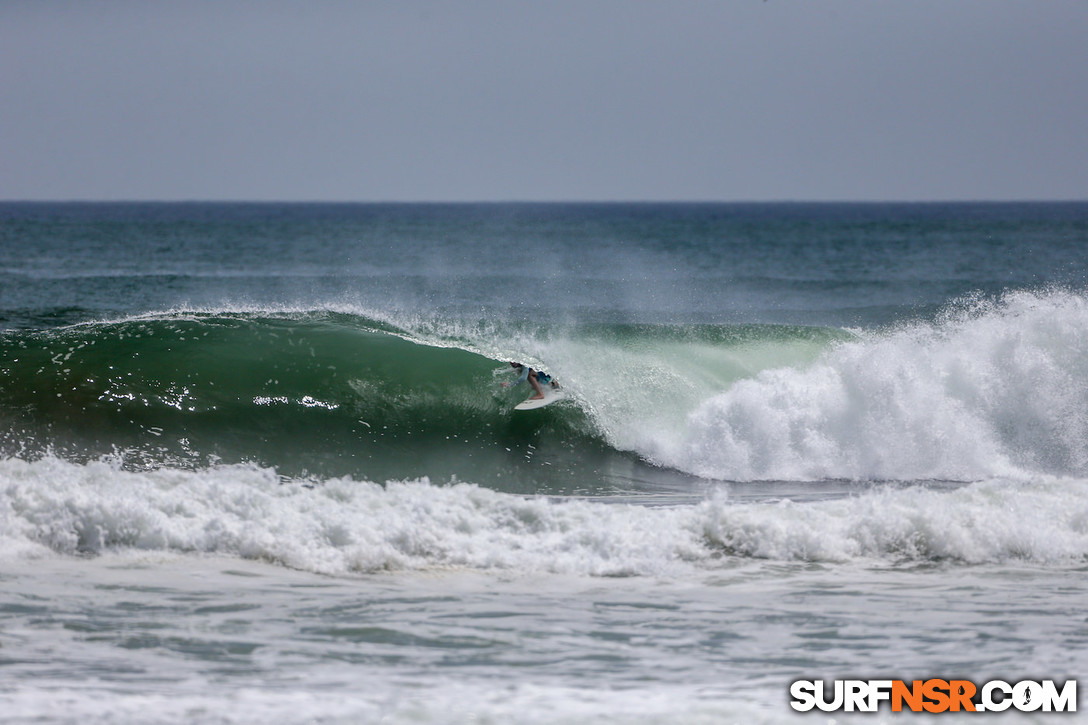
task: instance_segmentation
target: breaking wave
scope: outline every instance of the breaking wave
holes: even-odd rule
[[[434,485],[424,480],[380,484],[343,478],[312,483],[282,482],[276,471],[248,466],[225,466],[196,471],[173,469],[127,471],[101,461],[82,465],[49,458],[33,462],[11,459],[0,461],[0,547],[4,557],[99,553],[117,549],[226,555],[265,560],[301,570],[337,575],[366,572],[458,568],[603,576],[668,576],[713,569],[739,559],[821,562],[867,561],[895,565],[942,561],[973,564],[1021,561],[1047,565],[1082,565],[1088,554],[1088,480],[1044,477],[1030,483],[995,479],[945,491],[914,487],[886,487],[850,497],[799,504],[734,502],[724,492],[691,505],[651,506],[507,494],[470,484]]]

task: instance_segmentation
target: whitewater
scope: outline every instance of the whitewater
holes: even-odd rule
[[[1088,269],[1079,252],[1088,230],[1085,205],[70,205],[0,204],[0,708],[11,722],[811,722],[789,707],[789,683],[802,678],[1076,679],[1085,666],[1083,616],[1088,550]],[[531,414],[511,410],[529,391],[504,389],[514,359],[552,373],[569,397]],[[839,718],[864,723],[911,718],[887,711]],[[1056,715],[1011,712],[1008,722],[1052,720]]]

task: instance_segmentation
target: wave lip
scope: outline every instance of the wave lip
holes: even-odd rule
[[[1083,565],[1088,556],[1088,480],[1046,477],[1030,482],[999,480],[976,483],[951,491],[887,487],[847,498],[803,503],[732,503],[722,494],[696,504],[662,507],[511,495],[469,484],[436,486],[424,481],[379,484],[342,478],[310,483],[283,483],[275,471],[248,466],[224,466],[197,471],[173,469],[133,472],[102,462],[79,465],[53,458],[30,462],[18,459],[0,460],[0,539],[3,556],[84,555],[120,549],[227,555],[266,560],[296,569],[334,575],[370,572],[454,568],[519,572],[551,572],[587,576],[678,576],[715,569],[739,558],[802,562],[864,562],[886,565],[941,561],[968,564],[1020,561],[1049,566]]]

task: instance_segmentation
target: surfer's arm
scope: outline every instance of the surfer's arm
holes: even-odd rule
[[[502,387],[512,387],[524,382],[528,379],[530,368],[524,365],[521,369],[521,373],[519,377],[513,382],[506,382],[502,383]]]

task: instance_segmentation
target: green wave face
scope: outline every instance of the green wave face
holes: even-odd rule
[[[671,483],[690,486],[690,476],[655,467],[645,452],[644,431],[681,427],[688,410],[704,398],[788,354],[809,359],[836,335],[831,331],[753,326],[728,328],[607,325],[557,331],[519,329],[497,332],[430,333],[427,343],[392,325],[354,314],[314,312],[291,314],[251,313],[166,314],[38,331],[10,331],[0,335],[0,444],[5,454],[34,455],[50,452],[77,461],[116,455],[129,467],[187,466],[245,462],[274,467],[285,477],[351,477],[380,481],[427,477],[437,482],[464,480],[511,492],[594,494]],[[530,413],[513,412],[513,405],[531,394],[527,385],[506,391],[499,383],[515,379],[505,358],[529,339],[542,341],[524,357],[531,362],[545,358],[571,395],[567,401]]]
[[[532,417],[512,413],[512,404],[527,395],[525,385],[516,393],[501,390],[496,375],[502,363],[463,349],[431,346],[411,341],[388,326],[355,316],[316,314],[292,318],[252,315],[186,315],[90,324],[42,332],[5,333],[0,339],[0,409],[5,453],[35,454],[50,451],[78,461],[117,454],[131,467],[246,462],[274,466],[285,476],[362,476],[375,480],[428,477],[438,481],[461,478],[516,491],[529,483],[534,469],[547,464],[568,470],[566,486],[575,486],[587,466],[597,468],[618,457],[631,466],[629,459],[606,448],[577,406],[555,406]]]

